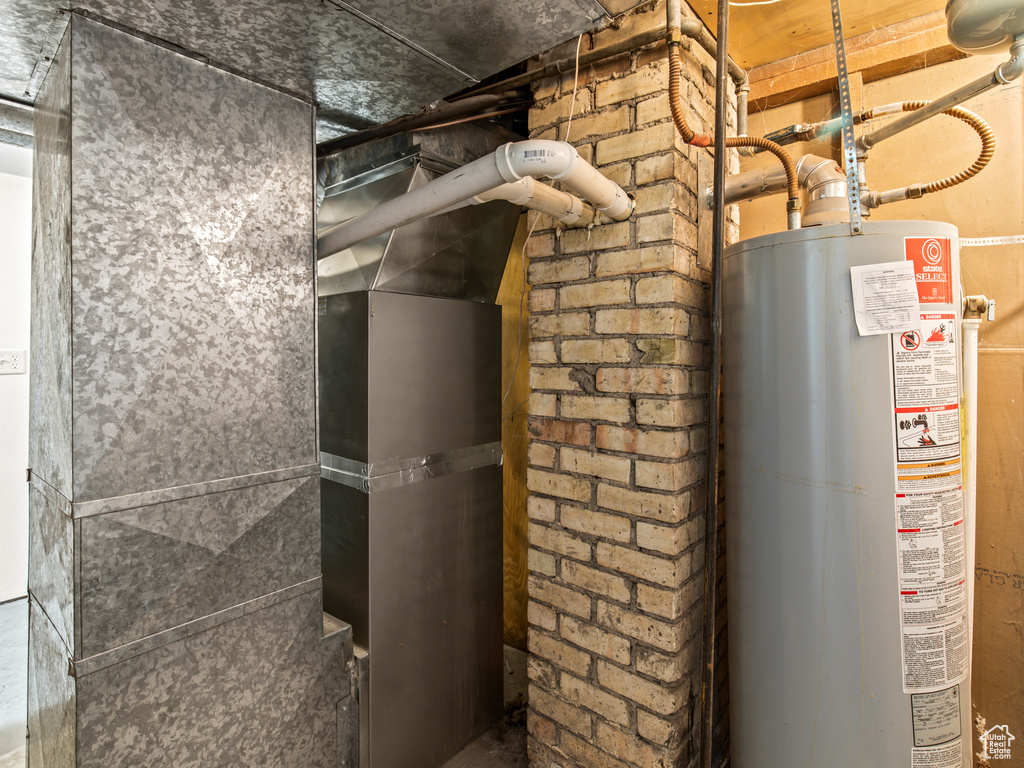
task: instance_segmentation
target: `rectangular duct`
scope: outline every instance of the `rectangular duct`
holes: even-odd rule
[[[495,201],[417,222],[320,261],[318,299],[322,509],[322,561],[325,610],[352,624],[355,642],[369,651],[360,691],[366,754],[371,768],[437,768],[500,717],[502,704],[502,487],[500,435],[500,310],[494,303],[520,212],[515,206]],[[474,125],[393,137],[320,161],[326,193],[318,224],[322,229],[343,222],[496,148],[513,137]]]

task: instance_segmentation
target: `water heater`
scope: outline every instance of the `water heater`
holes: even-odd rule
[[[723,316],[730,692],[732,763],[736,768],[969,768],[971,764],[970,682],[960,408],[960,301],[957,230],[949,224],[925,222],[872,222],[854,237],[847,224],[803,229],[746,240],[728,248],[724,259]],[[911,263],[919,298],[919,327],[891,334],[860,336],[854,315],[851,266]]]

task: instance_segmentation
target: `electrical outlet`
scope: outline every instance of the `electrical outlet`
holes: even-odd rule
[[[26,370],[26,359],[27,355],[25,350],[0,350],[0,375],[11,374],[24,374]]]

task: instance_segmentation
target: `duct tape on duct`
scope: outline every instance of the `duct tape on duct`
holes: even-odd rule
[[[501,465],[503,456],[500,441],[417,457],[365,463],[321,452],[321,477],[359,490],[365,493],[372,493],[426,480],[467,471],[487,466]]]

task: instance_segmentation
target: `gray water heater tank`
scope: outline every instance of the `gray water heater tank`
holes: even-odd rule
[[[730,247],[725,254],[723,303],[729,655],[732,764],[735,768],[970,768],[972,751],[964,509],[961,473],[958,241],[953,225],[927,222],[866,222],[863,235],[851,236],[847,225],[803,229],[746,240]],[[920,304],[920,328],[896,334],[860,335],[854,318],[851,266],[912,262]]]

